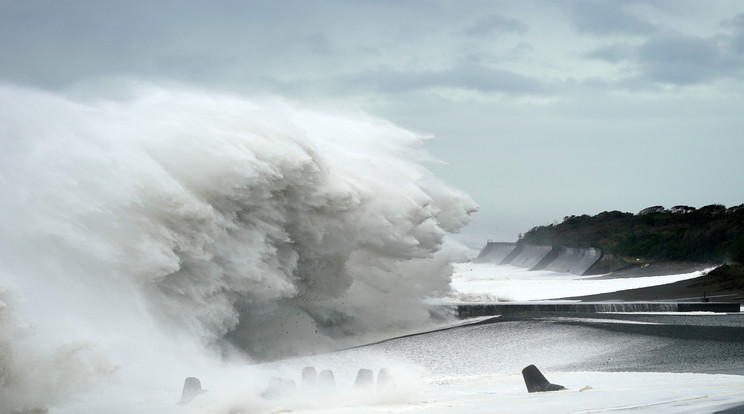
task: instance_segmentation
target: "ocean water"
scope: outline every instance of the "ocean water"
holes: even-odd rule
[[[435,322],[449,315],[427,302],[448,292],[452,263],[466,258],[470,251],[445,237],[465,225],[476,206],[467,195],[440,182],[425,167],[432,160],[420,147],[427,137],[360,113],[310,110],[276,98],[253,99],[205,91],[137,85],[113,97],[74,97],[3,85],[0,89],[0,273],[0,404],[5,413],[48,407],[53,412],[72,403],[78,412],[132,412],[130,405],[198,371],[205,372],[357,344]],[[136,412],[164,412],[143,404]],[[99,411],[81,409],[89,403]]]
[[[605,291],[695,277],[691,275],[595,282],[571,275],[464,264],[470,252],[446,236],[465,225],[476,206],[468,196],[438,181],[425,167],[430,158],[420,148],[424,136],[363,114],[312,110],[278,99],[251,99],[206,91],[139,86],[115,97],[78,98],[3,85],[0,89],[0,306],[0,413],[209,413],[220,414],[296,412],[349,413],[390,412],[549,412],[709,412],[743,402],[742,376],[660,372],[608,372],[602,369],[604,358],[643,350],[650,355],[671,344],[665,339],[600,331],[589,320],[524,322],[459,327],[441,303],[466,300],[528,300]],[[569,392],[527,395],[518,371],[532,362]],[[309,366],[334,371],[335,392],[302,387],[301,370]],[[388,371],[392,384],[358,389],[353,385],[359,368]],[[197,377],[207,391],[187,405],[177,405],[185,377]],[[274,377],[295,382],[296,390],[275,398],[262,396]],[[618,317],[612,324],[623,326],[642,323]],[[441,330],[420,335],[390,338],[437,328]]]
[[[688,315],[653,315],[649,314],[548,316],[532,320],[507,318],[502,322],[458,327],[387,340],[366,346],[255,364],[230,364],[194,366],[188,374],[198,376],[208,391],[186,406],[177,406],[182,378],[173,378],[157,387],[142,390],[141,394],[118,407],[111,407],[120,389],[114,387],[81,394],[78,400],[59,406],[54,412],[72,413],[103,409],[113,412],[150,411],[181,413],[379,413],[402,412],[440,413],[491,413],[496,407],[500,412],[527,413],[653,412],[710,413],[744,404],[744,376],[719,373],[739,363],[741,346],[704,338],[685,340],[657,333],[666,329],[690,325],[744,329],[741,315],[695,313]],[[550,380],[569,388],[565,392],[528,394],[519,371],[530,364],[536,364]],[[302,386],[301,370],[310,366],[333,371],[336,385],[332,392]],[[393,384],[359,389],[353,385],[360,368],[371,369],[377,377],[381,369],[389,370]],[[276,376],[296,383],[296,390],[276,398],[266,398],[261,395]],[[527,285],[543,277],[563,277],[568,289],[583,279],[547,273],[530,275],[523,280]],[[488,271],[498,280],[499,273],[515,275],[506,267]]]
[[[452,279],[453,292],[449,295],[452,302],[485,302],[530,301],[589,295],[661,285],[696,278],[713,269],[706,269],[689,273],[632,278],[597,278],[597,276],[578,276],[573,274],[540,270],[532,271],[526,268],[507,265],[500,266],[489,263],[457,263]]]

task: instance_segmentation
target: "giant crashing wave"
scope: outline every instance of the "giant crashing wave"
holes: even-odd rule
[[[444,296],[449,288],[452,262],[465,259],[466,249],[444,237],[465,225],[476,206],[468,196],[441,183],[423,165],[431,159],[419,147],[426,137],[364,114],[309,110],[278,99],[250,99],[223,93],[173,88],[137,87],[126,99],[76,98],[11,86],[0,87],[0,240],[0,399],[17,404],[53,404],[69,392],[87,387],[101,375],[112,375],[130,363],[149,369],[171,356],[191,358],[195,348],[227,355],[235,349],[258,361],[332,348],[345,338],[405,328],[430,321],[433,311],[425,299]]]

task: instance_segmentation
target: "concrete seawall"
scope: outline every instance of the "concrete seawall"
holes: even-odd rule
[[[509,264],[513,266],[532,269],[552,253],[553,246],[545,246],[522,244],[518,244],[516,249],[512,253],[511,257],[506,257],[511,260],[507,262],[503,261],[499,264]]]
[[[588,302],[576,303],[472,303],[460,304],[456,306],[457,313],[460,318],[491,316],[513,313],[532,312],[573,313],[627,312],[702,312],[735,313],[740,312],[740,304],[735,302],[718,303],[708,302],[613,302],[602,302],[592,303]]]
[[[474,261],[482,263],[493,263],[501,265],[511,265],[517,267],[527,268],[531,270],[546,270],[583,275],[596,263],[602,258],[602,250],[597,248],[572,248],[561,246],[551,246],[533,245],[521,243],[495,242],[489,242]]]
[[[500,264],[516,247],[516,243],[510,242],[489,242],[481,251],[474,261],[479,263],[490,262]]]
[[[556,258],[545,266],[545,270],[549,270],[559,272],[571,273],[579,275],[583,274],[595,264],[602,256],[602,250],[597,248],[571,248],[559,246],[554,246],[553,250],[558,250]]]

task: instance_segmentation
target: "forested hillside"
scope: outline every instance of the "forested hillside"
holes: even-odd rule
[[[719,204],[713,204],[698,209],[687,206],[677,206],[667,209],[661,206],[648,207],[637,214],[617,211],[607,211],[596,215],[566,216],[562,223],[535,227],[520,237],[520,242],[535,244],[547,244],[580,247],[601,247],[605,252],[625,256],[652,259],[683,260],[713,262],[735,261],[744,264],[744,204],[728,208]]]

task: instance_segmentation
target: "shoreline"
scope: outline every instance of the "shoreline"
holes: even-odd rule
[[[737,289],[731,289],[720,282],[710,280],[707,275],[691,279],[660,285],[597,294],[556,298],[553,300],[574,300],[582,302],[604,302],[608,301],[627,302],[660,301],[666,302],[670,301],[679,302],[702,302],[706,299],[711,302],[731,302],[744,303],[744,291]]]

